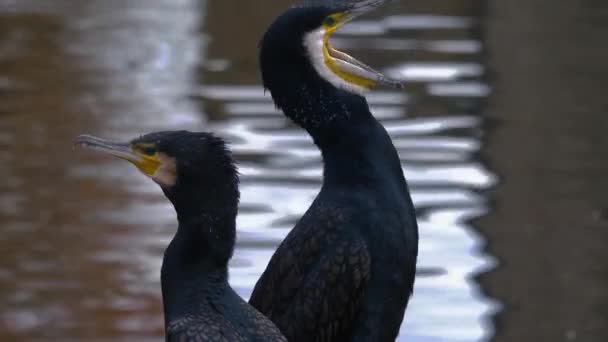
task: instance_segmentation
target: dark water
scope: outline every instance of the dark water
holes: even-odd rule
[[[174,213],[155,184],[139,175],[132,166],[102,157],[71,151],[71,140],[81,132],[112,138],[129,139],[141,133],[162,129],[212,130],[229,139],[239,160],[242,177],[242,206],[238,221],[238,246],[231,266],[231,283],[246,298],[275,248],[310,203],[320,187],[321,157],[307,135],[278,113],[258,82],[256,43],[269,21],[291,2],[285,1],[260,2],[239,0],[67,1],[0,0],[0,179],[0,251],[0,341],[69,340],[161,340],[162,332],[159,274],[162,252],[175,230]],[[406,91],[375,91],[368,96],[374,113],[389,130],[400,153],[419,216],[421,235],[419,275],[400,339],[411,341],[486,341],[494,332],[491,316],[500,306],[484,295],[474,277],[494,266],[494,259],[482,251],[485,241],[468,222],[489,212],[485,191],[497,183],[493,172],[477,158],[483,135],[480,107],[491,89],[484,83],[483,46],[480,41],[478,9],[475,1],[417,1],[393,4],[343,29],[333,43],[394,76],[409,81]]]
[[[486,113],[486,132],[481,155],[501,177],[501,184],[492,196],[493,208],[490,214],[477,221],[476,225],[489,240],[488,250],[502,261],[497,270],[481,276],[483,287],[504,304],[504,309],[496,319],[497,341],[569,341],[608,342],[608,200],[607,196],[608,152],[608,98],[605,93],[608,88],[608,2],[599,0],[576,1],[526,0],[488,1],[485,35],[489,69],[493,76],[493,92]]]

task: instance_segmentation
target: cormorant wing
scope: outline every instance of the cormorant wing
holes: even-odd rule
[[[247,341],[234,328],[230,322],[220,315],[208,312],[203,314],[188,316],[178,320],[171,322],[167,328],[166,337],[166,342],[217,341]]]
[[[334,337],[339,337],[351,331],[359,309],[369,277],[371,260],[365,243],[354,235],[329,244],[330,248],[319,249],[323,238],[332,239],[322,231],[311,229],[292,239],[287,238],[274,255],[266,271],[258,282],[250,299],[250,303],[274,322],[290,342],[299,341],[330,340]]]
[[[239,297],[238,303],[230,308],[225,307],[221,309],[222,315],[218,312],[212,313],[208,311],[195,315],[190,315],[170,323],[167,329],[166,338],[166,342],[192,342],[190,341],[211,342],[288,342],[276,326],[266,317],[252,307]]]

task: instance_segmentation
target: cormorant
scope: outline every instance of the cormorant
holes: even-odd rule
[[[363,95],[368,89],[381,85],[401,87],[401,83],[391,80],[350,56],[333,49],[329,43],[329,36],[343,24],[362,14],[383,4],[387,0],[347,1],[316,1],[287,10],[270,25],[259,45],[259,61],[264,87],[269,90],[275,104],[292,120],[307,131],[321,151],[323,159],[323,185],[312,205],[280,245],[254,289],[250,303],[274,322],[290,342],[339,341],[394,341],[398,334],[407,304],[413,291],[418,250],[418,230],[415,211],[397,152],[386,130],[373,116]]]
[[[239,198],[238,175],[231,154],[221,139],[207,133],[194,133],[183,131],[151,133],[126,143],[117,143],[90,136],[81,136],[76,139],[75,145],[103,152],[131,162],[144,174],[159,184],[167,198],[173,203],[179,224],[176,234],[165,251],[161,272],[161,281],[165,320],[166,341],[286,341],[275,325],[240,297],[228,284],[228,262],[233,253],[236,233],[235,222]]]

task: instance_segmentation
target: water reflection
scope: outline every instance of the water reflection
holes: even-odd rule
[[[276,109],[258,82],[255,44],[268,21],[289,3],[281,0],[268,5],[265,13],[244,18],[241,27],[226,27],[235,7],[253,7],[256,3],[231,1],[157,0],[145,2],[57,1],[51,6],[42,1],[0,2],[0,162],[0,176],[8,181],[0,185],[0,218],[3,224],[0,246],[7,256],[0,260],[0,339],[106,339],[110,340],[157,339],[163,334],[158,281],[162,252],[174,231],[174,213],[155,185],[127,165],[103,158],[70,153],[71,138],[86,132],[123,140],[151,130],[184,128],[213,130],[230,140],[239,162],[242,175],[242,206],[238,221],[238,247],[231,265],[231,284],[246,298],[276,247],[319,191],[321,174],[320,155],[308,136],[288,122]],[[374,114],[384,122],[399,151],[419,214],[421,233],[421,252],[416,292],[407,314],[401,339],[411,341],[483,341],[493,331],[486,318],[496,307],[481,294],[472,276],[492,266],[492,260],[480,252],[482,242],[467,223],[486,212],[486,198],[478,192],[495,184],[495,178],[475,157],[480,147],[480,117],[454,110],[463,99],[474,104],[490,90],[480,81],[485,69],[477,63],[481,46],[471,31],[473,23],[468,6],[424,8],[421,15],[394,15],[407,12],[408,6],[392,5],[372,19],[345,28],[334,43],[410,84],[406,92],[378,91],[368,96]],[[235,45],[234,36],[247,43]]]
[[[108,136],[124,138],[154,129],[197,123],[201,121],[197,108],[182,100],[186,90],[193,87],[192,72],[203,49],[199,37],[192,35],[201,24],[199,1],[156,1],[139,4],[132,2],[110,4],[104,1],[54,1],[51,7],[47,1],[26,1],[0,5],[0,72],[10,88],[0,93],[1,130],[7,134],[2,147],[1,177],[11,181],[0,184],[3,209],[0,213],[3,227],[0,242],[3,255],[0,266],[3,276],[0,282],[0,340],[12,341],[41,339],[62,340],[157,338],[162,332],[161,305],[159,299],[157,271],[163,244],[173,224],[173,218],[144,220],[155,203],[162,203],[158,191],[145,197],[131,193],[131,187],[146,181],[129,173],[134,170],[104,159],[74,155],[70,148],[73,137],[82,132],[91,131]],[[134,211],[131,203],[139,203],[141,211]]]

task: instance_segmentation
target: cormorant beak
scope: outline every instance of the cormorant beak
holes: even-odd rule
[[[133,143],[123,143],[111,141],[88,135],[82,135],[77,137],[74,143],[74,147],[80,147],[104,153],[130,162],[136,166],[141,172],[149,176],[153,176],[156,172],[160,165],[160,162],[155,154],[151,155],[148,155],[138,150]]]
[[[330,35],[343,25],[357,17],[375,9],[391,0],[365,0],[353,3],[347,10],[329,16],[323,24],[322,36],[322,43],[323,61],[326,68],[342,80],[337,83],[345,82],[348,88],[358,92],[362,92],[380,86],[386,86],[394,88],[404,88],[403,82],[391,79],[351,56],[335,49],[330,46],[329,41]],[[315,46],[314,42],[307,44],[310,46]],[[312,35],[311,40],[316,39]]]
[[[374,10],[381,6],[385,3],[392,0],[366,0],[353,3],[349,9],[345,12],[344,23],[348,22],[354,19],[359,16]]]

